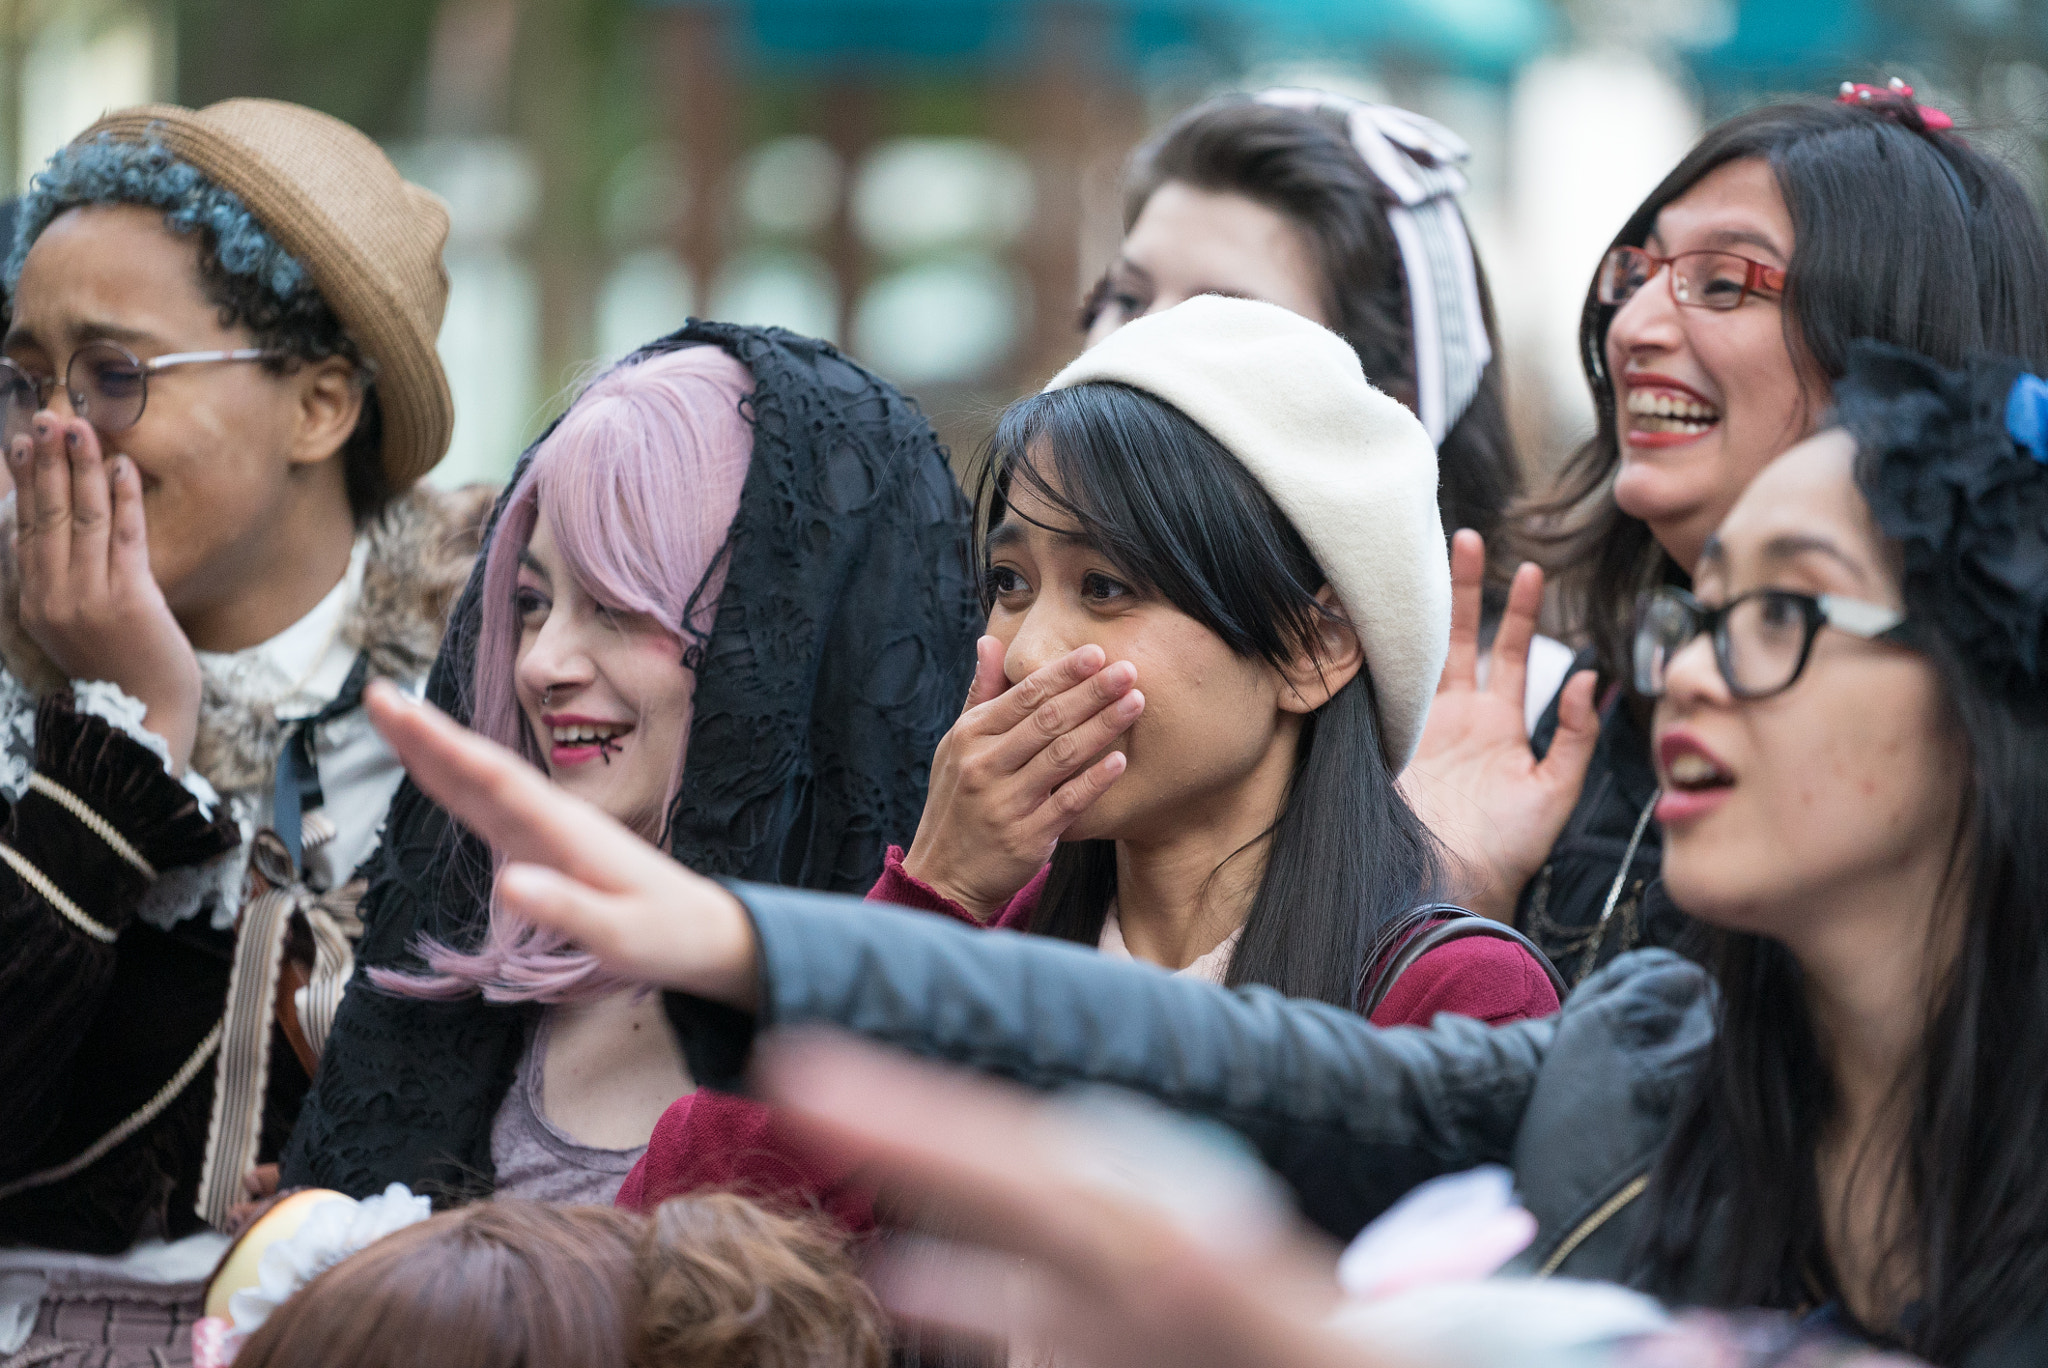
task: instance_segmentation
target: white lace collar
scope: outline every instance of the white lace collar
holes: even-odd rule
[[[342,629],[349,611],[360,594],[369,546],[367,537],[357,537],[345,575],[309,612],[268,640],[234,653],[196,652],[201,669],[220,690],[233,699],[269,706],[279,719],[287,721],[312,715],[339,693],[352,666],[357,650],[342,639]]]

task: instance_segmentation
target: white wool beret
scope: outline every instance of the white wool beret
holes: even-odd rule
[[[1369,384],[1353,349],[1335,333],[1276,305],[1208,294],[1136,320],[1081,355],[1048,383],[1047,391],[1102,381],[1126,384],[1167,402],[1218,440],[1251,472],[1301,534],[1357,630],[1375,689],[1386,760],[1398,773],[1415,751],[1447,655],[1452,585],[1437,499],[1437,450],[1413,413]]]

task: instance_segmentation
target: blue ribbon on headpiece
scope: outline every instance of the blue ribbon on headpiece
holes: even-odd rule
[[[2048,464],[2048,381],[2030,373],[2023,373],[2014,384],[2009,395],[2005,416],[2006,428],[2013,441],[2039,463]]]

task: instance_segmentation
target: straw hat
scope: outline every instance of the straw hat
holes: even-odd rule
[[[394,491],[409,487],[445,455],[452,431],[454,405],[434,344],[447,300],[448,278],[440,256],[450,226],[445,204],[430,192],[404,181],[377,144],[353,127],[320,112],[283,101],[229,99],[197,111],[170,104],[140,106],[107,114],[74,141],[82,144],[105,134],[123,142],[155,142],[243,200],[258,221],[310,273],[314,286],[374,365],[383,426],[383,465]]]
[[[1209,433],[1247,468],[1300,533],[1357,630],[1374,686],[1386,763],[1397,773],[1412,759],[1446,659],[1452,598],[1447,552],[1437,501],[1437,447],[1414,414],[1367,382],[1354,349],[1331,331],[1273,304],[1204,294],[1127,324],[1075,360],[1046,386],[1049,391],[1102,380],[1126,384],[1164,400]]]

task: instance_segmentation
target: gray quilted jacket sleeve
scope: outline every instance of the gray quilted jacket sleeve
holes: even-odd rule
[[[738,1088],[756,1028],[826,1023],[914,1053],[1045,1088],[1082,1084],[1119,1086],[1240,1131],[1294,1190],[1308,1219],[1345,1238],[1422,1180],[1488,1162],[1508,1163],[1555,1024],[1540,1020],[1496,1028],[1446,1015],[1432,1030],[1375,1028],[1353,1012],[1283,998],[1266,988],[1224,990],[1060,941],[964,927],[843,897],[735,884],[759,935],[762,980],[759,1019],[672,993],[668,1004],[696,1079],[716,1088]]]

